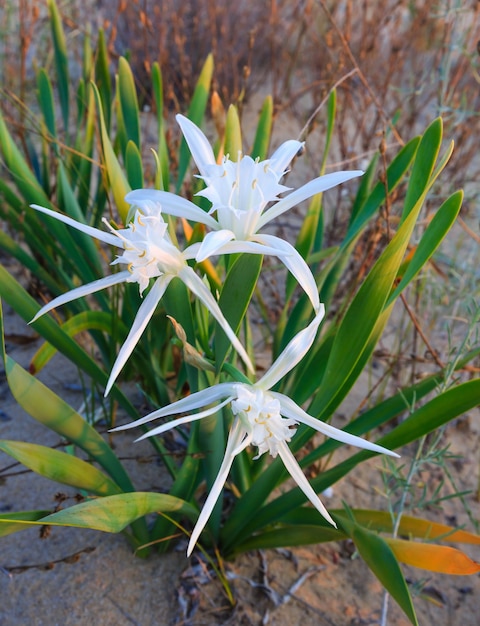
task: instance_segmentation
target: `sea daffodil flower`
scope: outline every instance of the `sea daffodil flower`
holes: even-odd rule
[[[212,293],[202,280],[186,262],[194,258],[196,249],[186,249],[182,252],[173,244],[168,234],[167,226],[158,207],[146,207],[136,210],[132,222],[124,229],[114,229],[104,220],[110,232],[106,232],[79,222],[65,215],[34,204],[33,208],[108,244],[121,248],[124,252],[111,263],[126,266],[126,269],[72,290],[52,300],[35,315],[32,322],[50,310],[78,298],[123,282],[138,282],[141,295],[154,278],[154,283],[139,308],[129,333],[116,359],[106,386],[106,396],[141,336],[172,279],[177,276],[203,303],[218,322],[249,369],[253,372],[253,366],[243,346],[229,325]]]
[[[287,470],[313,505],[328,522],[337,526],[306,478],[287,444],[295,434],[295,428],[300,422],[340,442],[397,457],[396,453],[320,421],[309,415],[288,396],[271,390],[275,384],[300,362],[311,346],[324,313],[324,308],[322,303],[314,320],[294,337],[264,375],[254,384],[234,382],[224,382],[192,394],[150,414],[132,423],[121,426],[113,430],[125,430],[164,417],[208,407],[196,414],[189,414],[152,429],[137,440],[161,434],[170,429],[212,415],[228,404],[234,417],[228,437],[224,459],[191,535],[186,555],[191,554],[197,540],[205,526],[220,495],[235,457],[250,444],[258,447],[258,457],[268,451],[272,457],[280,456]]]
[[[131,191],[125,199],[136,206],[146,202],[161,205],[163,212],[205,224],[211,229],[199,246],[195,259],[200,262],[214,255],[242,252],[275,255],[281,260],[307,294],[316,313],[320,306],[318,291],[314,278],[306,262],[292,245],[279,237],[258,232],[267,224],[304,200],[363,174],[360,170],[335,172],[317,178],[279,199],[279,195],[291,189],[279,183],[286,172],[289,164],[302,147],[302,143],[295,140],[285,141],[268,160],[260,161],[240,154],[237,163],[226,157],[217,165],[213,151],[205,135],[193,122],[181,115],[177,115],[177,120],[206,187],[196,195],[206,197],[212,204],[208,213],[186,199],[165,191],[142,189]]]

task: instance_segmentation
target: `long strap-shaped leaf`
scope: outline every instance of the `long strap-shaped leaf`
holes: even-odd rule
[[[142,492],[114,495],[87,501],[35,520],[36,512],[31,512],[30,519],[23,519],[28,514],[17,514],[0,515],[0,537],[2,533],[1,528],[3,524],[9,525],[15,523],[26,528],[38,525],[66,526],[92,529],[105,532],[116,533],[120,532],[140,518],[146,515],[157,512],[164,513],[178,513],[195,520],[199,514],[193,507],[184,501],[166,494],[161,494]]]
[[[404,576],[394,552],[385,539],[350,520],[346,515],[337,515],[335,519],[339,527],[353,540],[358,551],[371,570],[405,613],[414,626],[418,626],[418,623],[409,590]]]
[[[7,454],[33,471],[51,480],[83,490],[95,495],[104,496],[122,493],[117,484],[102,472],[89,463],[64,452],[41,445],[19,441],[0,440],[0,449]]]

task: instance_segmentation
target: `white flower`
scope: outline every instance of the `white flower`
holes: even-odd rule
[[[272,387],[303,358],[312,345],[319,325],[324,315],[324,309],[321,303],[317,315],[310,325],[295,336],[261,379],[254,384],[234,382],[224,382],[195,393],[154,412],[135,422],[113,429],[122,430],[134,427],[162,417],[193,411],[217,403],[195,414],[189,414],[155,428],[143,435],[138,440],[160,434],[177,426],[212,415],[229,404],[234,418],[227,442],[224,459],[190,538],[187,555],[191,554],[196,542],[207,522],[224,485],[235,457],[250,444],[259,448],[257,457],[268,451],[272,457],[280,456],[287,469],[302,491],[325,519],[335,526],[335,523],[306,478],[287,444],[295,434],[299,422],[341,442],[393,456],[399,455],[380,446],[326,424],[309,415],[291,399],[282,393],[271,391]]]
[[[274,255],[280,259],[306,292],[317,313],[320,305],[318,292],[314,277],[305,261],[292,245],[278,237],[258,232],[269,222],[306,199],[363,174],[362,170],[344,171],[324,175],[311,181],[280,199],[279,195],[291,189],[279,183],[290,163],[303,145],[294,139],[283,143],[267,161],[254,160],[249,156],[239,156],[237,163],[225,158],[221,164],[216,164],[214,153],[207,139],[200,129],[183,115],[177,115],[177,119],[206,187],[197,194],[208,199],[213,204],[207,213],[191,202],[169,192],[144,189],[131,191],[126,197],[128,202],[141,206],[146,202],[161,205],[163,212],[199,222],[213,229],[198,247],[196,259],[202,261],[214,255],[244,252]]]
[[[33,208],[108,244],[121,248],[124,252],[111,263],[126,266],[124,270],[72,290],[52,300],[39,311],[32,321],[56,307],[107,287],[124,282],[138,282],[141,295],[149,285],[152,279],[155,279],[153,285],[141,304],[129,333],[120,351],[113,367],[106,387],[105,394],[109,392],[115,380],[135,347],[172,279],[177,276],[202,302],[218,322],[249,369],[253,372],[253,367],[244,348],[226,320],[217,302],[206,285],[186,262],[195,257],[195,249],[187,248],[182,252],[171,241],[159,207],[146,206],[136,210],[133,221],[124,229],[115,230],[104,220],[111,232],[106,232],[78,222],[67,216],[33,204]]]

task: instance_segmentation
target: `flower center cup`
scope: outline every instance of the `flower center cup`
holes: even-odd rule
[[[167,230],[167,226],[160,212],[156,211],[146,214],[137,209],[131,223],[124,229],[117,230],[111,229],[123,242],[124,252],[112,264],[125,264],[130,274],[128,282],[138,282],[141,294],[145,290],[151,279],[166,274],[177,274],[185,265],[185,261],[181,253],[170,241]]]
[[[250,157],[239,154],[238,162],[234,162],[226,157],[221,165],[211,164],[206,167],[207,175],[203,177],[207,187],[198,194],[208,199],[212,204],[210,213],[216,212],[218,222],[221,228],[232,231],[238,240],[248,240],[257,230],[258,221],[264,209],[270,202],[278,200],[278,195],[290,189],[278,183],[283,173],[279,174],[270,167],[268,160],[261,162]]]
[[[231,402],[232,413],[240,418],[251,438],[251,443],[259,448],[257,458],[267,451],[275,458],[278,453],[278,447],[281,442],[289,442],[296,431],[297,422],[292,419],[282,417],[280,413],[280,402],[269,393],[246,385],[236,385],[237,398]]]

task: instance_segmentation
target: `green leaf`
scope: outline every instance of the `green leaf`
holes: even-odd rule
[[[56,138],[55,109],[52,85],[45,69],[41,68],[38,73],[37,77],[38,99],[39,104],[44,120],[48,132],[51,136],[51,138]],[[58,155],[58,147],[57,143],[54,143],[54,149]]]
[[[141,155],[137,146],[132,140],[129,140],[127,144],[125,159],[125,166],[129,185],[133,189],[139,189],[144,187],[143,170]]]
[[[241,155],[243,150],[242,145],[242,137],[239,117],[237,109],[233,104],[228,107],[225,132],[225,143],[224,150],[226,155],[229,155],[230,160],[236,162]]]
[[[457,191],[444,202],[433,217],[416,249],[413,257],[409,263],[405,272],[401,278],[401,280],[389,298],[388,303],[393,303],[399,295],[425,265],[443,240],[458,216],[463,200],[463,191]]]
[[[158,130],[158,158],[160,165],[159,171],[161,175],[157,184],[157,189],[169,190],[169,180],[170,176],[169,167],[169,159],[168,148],[165,135],[165,124],[163,114],[164,110],[163,89],[163,80],[161,70],[157,61],[152,66],[152,84],[156,107]]]
[[[68,68],[68,59],[66,41],[61,19],[58,9],[54,0],[50,0],[48,4],[50,21],[54,48],[54,53],[57,77],[57,88],[59,96],[63,120],[64,130],[68,135],[69,123],[69,92],[70,80]]]
[[[299,524],[294,526],[286,526],[265,531],[247,538],[235,546],[233,551],[232,556],[252,550],[281,548],[307,545],[335,541],[340,541],[346,538],[345,533],[341,532],[330,525],[326,526],[303,524]]]
[[[414,625],[418,626],[418,623],[409,591],[404,577],[394,553],[391,548],[383,538],[352,522],[344,515],[337,515],[336,520],[339,525],[354,542],[358,551],[369,567]]]
[[[94,280],[102,273],[102,265],[98,251],[93,238],[75,229],[70,229],[69,235],[77,244],[79,251],[75,256],[79,273],[85,281]],[[63,163],[59,161],[58,176],[58,188],[59,204],[66,214],[81,223],[86,224],[85,215],[81,209],[68,179]],[[67,252],[72,254],[71,247]]]
[[[43,189],[24,158],[15,144],[8,130],[1,112],[0,113],[0,147],[3,153],[5,164],[8,172],[12,177],[20,192],[25,199],[27,203],[36,203],[45,206],[51,207],[48,199]]]
[[[375,180],[376,170],[379,158],[379,153],[377,152],[370,162],[367,169],[364,174],[360,179],[360,182],[351,211],[349,223],[349,227],[354,223],[360,210],[364,207],[366,203],[372,196],[372,187]],[[381,189],[385,190],[385,186],[380,182],[378,182],[375,188],[379,197],[381,194]],[[396,160],[403,153],[404,154],[405,147],[395,158],[390,167],[390,173],[392,173],[392,166]],[[408,145],[410,147],[418,146],[419,138],[412,143],[411,141]],[[410,162],[414,153],[411,153]],[[389,191],[391,187],[387,184]]]
[[[80,333],[86,331],[97,330],[108,333],[112,332],[113,313],[93,310],[87,310],[73,316],[61,325],[61,330],[70,337],[74,337]],[[36,373],[40,372],[55,354],[58,351],[56,347],[47,342],[40,347],[32,358],[30,364],[30,370]],[[119,319],[114,319],[115,331],[117,334],[117,339],[127,336],[128,330],[125,324]]]
[[[419,145],[406,194],[402,215],[402,219],[405,219],[416,205],[423,194],[427,190],[441,146],[443,123],[440,117],[431,123],[423,135]]]
[[[127,61],[123,56],[119,58],[118,76],[119,100],[122,112],[122,116],[126,130],[127,142],[131,140],[140,151],[140,133],[139,110],[137,97],[134,78],[130,67]]]
[[[34,511],[26,511],[10,513],[0,513],[0,537],[3,537],[21,530],[24,530],[29,527],[25,525],[25,522],[35,522],[50,514],[50,511],[46,510],[36,510]]]
[[[87,501],[48,515],[38,520],[29,520],[13,519],[0,514],[0,524],[16,522],[26,528],[33,525],[67,526],[92,529],[105,532],[116,533],[120,532],[139,518],[152,513],[179,513],[192,519],[197,517],[198,513],[192,506],[178,498],[163,494],[138,492],[109,496]]]
[[[131,189],[121,168],[110,141],[106,125],[102,111],[102,107],[98,90],[94,84],[92,84],[96,100],[103,151],[103,157],[108,178],[117,208],[122,219],[125,225],[130,206],[125,200],[125,196]]]
[[[400,424],[389,433],[378,440],[379,444],[391,449],[395,449],[416,440],[425,435],[439,428],[459,416],[478,406],[480,399],[480,379],[474,379],[451,388],[435,397],[423,406],[417,409]]]
[[[98,33],[98,37],[95,66],[95,83],[101,98],[104,123],[107,135],[110,129],[111,117],[112,96],[111,79],[109,69],[108,55],[104,32],[101,28]]]
[[[187,117],[198,126],[200,126],[204,117],[208,101],[214,66],[213,57],[210,53],[205,62],[198,80],[195,89],[189,109]],[[182,137],[179,153],[179,158],[178,177],[176,187],[176,193],[180,190],[189,165],[191,156],[186,141]]]
[[[51,291],[56,292],[58,289],[58,285],[47,271],[39,264],[37,260],[29,255],[24,248],[11,238],[7,234],[4,230],[0,230],[0,248],[10,256],[18,260],[24,268],[28,269],[46,285]]]
[[[225,317],[231,326],[232,329],[236,334],[245,315],[259,276],[263,259],[262,255],[252,254],[242,254],[235,260],[228,273],[223,286],[219,301],[219,305]],[[221,370],[224,361],[231,344],[219,323],[217,321],[215,335],[215,363],[217,372]]]
[[[268,155],[268,149],[271,135],[273,120],[273,100],[271,94],[265,98],[265,99],[261,110],[251,153],[253,159],[265,160]]]
[[[0,450],[7,454],[33,471],[51,480],[80,489],[99,496],[113,495],[122,492],[116,483],[89,463],[64,452],[40,445],[18,441],[0,440]]]
[[[377,261],[351,303],[339,327],[335,329],[335,337],[321,386],[310,411],[315,415],[330,415],[341,400],[339,393],[342,388],[346,391],[344,385],[362,355],[386,303],[409,241],[418,212],[412,212],[412,219],[408,219],[400,229]],[[387,323],[384,318],[381,323]]]
[[[77,203],[83,208],[83,213],[87,215],[87,209],[94,196],[93,207],[93,216],[92,225],[97,226],[99,220],[96,220],[96,216],[102,211],[102,204],[100,200],[100,194],[105,191],[98,187],[95,198],[93,190],[91,192],[91,184],[93,164],[93,155],[95,136],[95,121],[96,117],[95,104],[95,98],[89,82],[87,84],[88,88],[86,91],[88,95],[87,103],[87,113],[85,125],[78,135],[77,142],[79,155],[78,162],[78,176],[74,179],[78,189]]]

